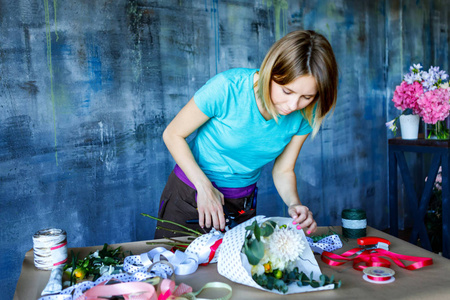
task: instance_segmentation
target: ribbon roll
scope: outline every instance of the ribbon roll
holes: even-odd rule
[[[313,239],[309,237],[305,237],[308,242],[311,248],[316,252],[320,254],[324,251],[326,251],[331,252],[341,248],[343,246],[342,242],[337,234],[334,234],[323,238],[316,242],[313,242]]]
[[[65,264],[67,261],[67,244],[66,233],[63,229],[49,228],[48,229],[44,229],[37,232],[33,235],[33,241],[34,263],[36,267],[41,270],[50,270],[57,266]]]
[[[395,271],[389,268],[381,267],[368,267],[363,270],[364,274],[363,279],[371,283],[381,284],[390,283],[396,280],[393,276],[395,273]]]

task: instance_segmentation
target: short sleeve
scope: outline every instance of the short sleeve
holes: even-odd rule
[[[312,132],[312,128],[305,116],[300,112],[301,120],[301,121],[298,132],[297,131],[296,135],[303,135],[308,134]],[[312,120],[314,120],[318,103],[316,103],[314,107],[313,112]]]
[[[221,74],[217,74],[217,75],[208,80],[206,84],[199,89],[194,95],[194,100],[198,108],[206,115],[211,118],[216,116],[220,113],[220,109],[223,104],[226,100],[228,96],[228,91],[229,83],[226,77]]]
[[[312,132],[312,128],[309,123],[307,119],[305,118],[300,114],[301,118],[301,122],[299,128],[299,129],[296,134],[297,135],[304,135],[308,134]]]

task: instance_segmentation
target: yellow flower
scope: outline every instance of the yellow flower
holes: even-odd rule
[[[73,274],[76,279],[79,280],[84,279],[86,275],[87,270],[84,268],[80,268],[82,267],[75,269]]]
[[[268,263],[267,263],[263,265],[265,270],[265,273],[270,273],[272,271],[271,264],[269,261]]]

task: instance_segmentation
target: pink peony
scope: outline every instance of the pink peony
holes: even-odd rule
[[[436,124],[437,121],[442,121],[449,115],[450,111],[450,91],[446,89],[441,88],[426,92],[421,96],[417,102],[419,107],[420,115],[423,119],[425,123],[430,124]]]
[[[411,84],[406,83],[408,82],[402,81],[401,85],[397,86],[392,100],[396,108],[403,110],[408,109],[412,109],[414,114],[420,114],[420,109],[417,102],[419,98],[423,93],[423,87],[419,82],[415,82]]]

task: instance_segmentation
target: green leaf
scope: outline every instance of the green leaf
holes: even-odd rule
[[[286,290],[287,292],[287,285],[281,280],[275,280],[274,284],[274,288],[281,292],[282,292],[286,293],[284,291]]]
[[[82,264],[83,269],[84,268],[87,268],[89,264],[90,261],[88,257]]]
[[[263,257],[264,255],[264,245],[262,242],[255,240],[250,240],[248,244],[248,248],[244,248],[244,252],[246,255],[250,264],[253,265],[257,265]]]
[[[255,221],[250,225],[246,226],[245,229],[253,232],[255,229],[255,224],[257,224],[257,222]]]
[[[264,254],[264,243],[260,241],[254,240],[249,244],[249,250],[260,260],[263,258]]]
[[[272,226],[268,225],[267,225],[263,227],[261,231],[262,236],[267,237],[271,235],[274,231],[274,228]]]
[[[274,228],[276,227],[277,223],[274,221],[270,220],[266,222],[268,224]]]
[[[260,241],[261,237],[261,231],[260,227],[256,224],[255,228],[254,227],[254,232],[253,232],[257,241]],[[256,223],[256,221],[254,222]]]
[[[274,281],[275,281],[273,277],[267,277],[267,282],[266,287],[270,290],[272,290],[274,287]]]
[[[248,249],[244,251],[245,255],[246,255],[248,260],[251,265],[257,265],[259,263],[260,259],[256,257],[253,253],[253,252]]]
[[[325,285],[326,279],[327,278],[323,275],[320,275],[319,277],[320,281],[320,285],[321,287]]]

